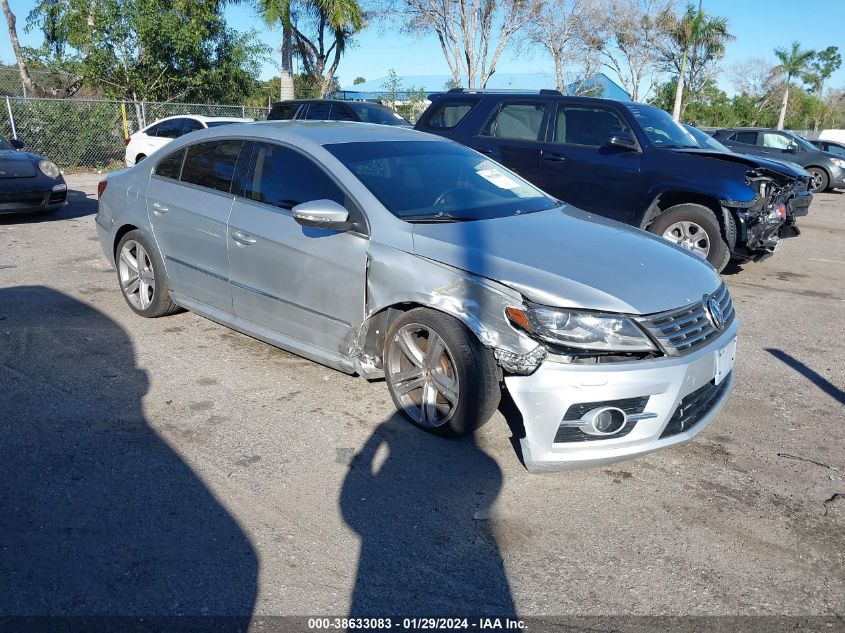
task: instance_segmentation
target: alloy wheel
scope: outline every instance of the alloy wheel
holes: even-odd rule
[[[155,277],[151,259],[145,248],[138,241],[128,240],[123,245],[120,251],[118,269],[121,288],[128,301],[136,308],[140,310],[146,310],[152,303],[155,293]]]
[[[460,391],[454,359],[444,339],[430,328],[421,324],[410,323],[397,330],[388,347],[386,363],[386,377],[397,399],[409,417],[421,426],[433,428],[445,425],[453,416],[459,404]]]
[[[710,239],[705,229],[697,223],[689,221],[680,221],[672,224],[664,231],[663,236],[664,238],[681,246],[706,259],[710,250]]]

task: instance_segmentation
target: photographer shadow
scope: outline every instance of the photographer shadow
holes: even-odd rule
[[[343,519],[360,536],[361,548],[350,610],[351,617],[515,616],[515,607],[503,562],[489,519],[490,508],[502,487],[502,473],[495,461],[479,448],[473,437],[447,441],[414,428],[398,413],[378,426],[351,462],[339,499]]]

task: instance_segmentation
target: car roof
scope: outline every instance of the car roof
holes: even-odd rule
[[[484,90],[472,91],[466,90],[460,91],[433,92],[428,96],[433,100],[448,98],[457,100],[468,99],[490,99],[503,100],[515,98],[537,98],[580,102],[586,104],[597,104],[629,106],[642,106],[655,107],[646,103],[613,99],[598,97],[578,96],[558,94],[551,90],[543,91],[517,90]]]
[[[327,99],[299,99],[279,101],[272,104],[273,107],[281,105],[294,104],[317,103],[341,104],[350,106],[363,105],[372,106],[389,109],[389,107],[375,101],[357,100]]]
[[[305,147],[358,142],[400,141],[435,141],[453,143],[453,141],[438,136],[416,131],[402,126],[389,126],[371,123],[342,121],[305,120],[307,121],[262,121],[240,125],[223,126],[209,129],[205,133],[207,137],[249,137],[285,141]]]
[[[225,121],[240,122],[247,123],[245,122],[250,122],[254,119],[239,117],[217,116],[211,116],[191,114],[180,114],[178,115],[171,115],[157,120],[152,124],[150,126],[163,121],[179,118],[187,118],[203,122]]]

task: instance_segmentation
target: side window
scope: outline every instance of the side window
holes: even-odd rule
[[[298,152],[282,146],[266,143],[256,143],[250,168],[245,178],[243,196],[249,199],[268,204],[284,209],[289,209],[298,204],[319,199],[329,199],[344,205],[345,195],[340,189],[318,165]]]
[[[767,132],[763,134],[763,141],[762,143],[764,147],[780,149],[787,149],[792,144],[796,144],[783,134]]]
[[[239,153],[243,143],[239,140],[228,140],[199,143],[188,147],[180,180],[189,183],[229,193]]]
[[[469,113],[477,103],[477,101],[466,101],[444,100],[439,103],[432,112],[426,123],[429,128],[436,129],[451,129],[456,127]]]
[[[178,180],[182,166],[183,161],[185,154],[184,148],[172,153],[159,160],[154,169],[154,173],[159,176]]]
[[[561,104],[558,108],[553,139],[555,143],[561,143],[600,147],[605,145],[611,136],[625,132],[630,133],[629,129],[620,116],[611,110],[603,107],[571,105]]]
[[[330,120],[347,121],[357,121],[357,119],[347,107],[343,105],[338,104],[334,104],[331,109],[331,113]]]
[[[328,120],[331,112],[332,104],[323,102],[311,102],[308,107],[308,110],[305,118],[309,120]]]
[[[504,103],[482,129],[481,136],[486,136],[500,138],[537,141],[541,140],[542,128],[546,106],[546,102],[521,102],[519,103]]]
[[[731,139],[739,143],[747,144],[751,145],[755,145],[757,141],[757,132],[736,132]]]
[[[845,156],[845,147],[834,145],[828,144],[826,151],[841,156]]]
[[[184,119],[179,118],[163,121],[155,127],[156,132],[154,136],[174,139],[181,135]]]
[[[273,106],[267,120],[289,120],[294,118],[300,106],[298,103],[278,103]]]
[[[195,131],[199,130],[204,129],[203,125],[200,122],[193,119],[189,119],[185,118],[184,121],[184,125],[182,130],[182,134],[186,134]]]

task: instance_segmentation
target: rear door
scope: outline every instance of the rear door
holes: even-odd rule
[[[471,147],[491,157],[539,187],[543,187],[540,160],[540,155],[548,118],[552,105],[548,100],[538,99],[524,100],[504,100],[496,108],[472,141]]]
[[[548,140],[542,147],[541,160],[542,188],[554,196],[575,206],[604,216],[623,221],[631,220],[639,209],[639,183],[642,155],[640,151],[608,146],[608,140],[615,134],[628,134],[632,139],[636,137],[618,110],[609,105],[564,101],[556,102],[556,109],[551,121]]]
[[[302,227],[293,219],[291,208],[300,203],[322,199],[334,200],[350,209],[351,219],[362,219],[361,212],[329,175],[308,156],[290,147],[267,142],[255,142],[253,146],[250,161],[242,179],[229,221],[230,278],[235,315],[303,342],[336,352],[349,345],[349,338],[363,319],[368,238],[358,233]]]
[[[228,312],[232,310],[228,279],[229,273],[227,223],[234,197],[230,190],[239,155],[244,142],[240,140],[216,140],[197,144],[167,155],[157,163],[147,189],[147,203],[149,216],[159,248],[165,260],[170,283],[173,290],[203,304]]]
[[[762,154],[762,148],[757,145],[758,139],[758,132],[751,130],[740,130],[728,133],[724,138],[720,135],[717,135],[717,139],[722,142],[735,151],[739,153],[758,155]]]

